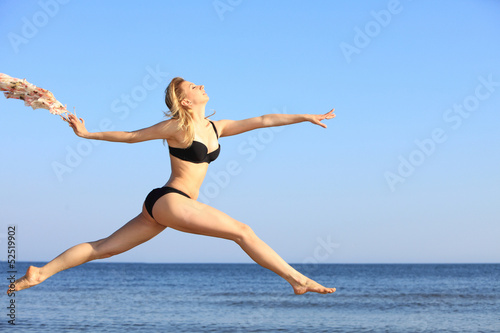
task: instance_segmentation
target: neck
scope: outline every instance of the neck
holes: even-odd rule
[[[205,118],[205,105],[199,105],[201,106],[197,106],[191,109],[193,115],[193,119],[195,123],[201,123]]]

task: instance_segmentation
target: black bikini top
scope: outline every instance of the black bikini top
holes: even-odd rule
[[[220,143],[217,149],[209,153],[208,152],[208,148],[202,143],[198,141],[193,141],[192,145],[187,148],[178,148],[169,146],[169,150],[170,154],[182,160],[187,161],[194,163],[210,163],[216,159],[219,155],[220,151]],[[217,130],[213,122],[210,121],[214,129],[216,135],[218,140],[218,135]]]

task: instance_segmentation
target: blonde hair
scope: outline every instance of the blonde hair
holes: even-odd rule
[[[171,81],[165,91],[165,103],[170,110],[164,114],[169,117],[178,121],[178,129],[184,132],[184,136],[182,142],[187,143],[189,147],[194,140],[195,132],[194,134],[193,119],[192,114],[190,110],[181,105],[181,101],[185,99],[186,96],[181,86],[185,80],[180,77],[174,77]]]

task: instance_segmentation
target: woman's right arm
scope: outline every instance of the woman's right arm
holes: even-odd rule
[[[85,126],[85,122],[82,118],[78,118],[74,115],[70,114],[67,121],[74,131],[76,135],[83,138],[108,141],[113,142],[134,143],[158,139],[167,139],[173,136],[176,130],[176,127],[171,120],[167,120],[146,128],[131,132],[121,131],[93,132],[88,132]]]

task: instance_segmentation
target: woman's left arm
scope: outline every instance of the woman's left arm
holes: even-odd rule
[[[306,121],[308,121],[324,128],[328,127],[320,121],[327,119],[331,119],[335,117],[334,110],[333,108],[331,111],[325,114],[318,115],[308,114],[269,114],[258,117],[235,121],[236,120],[221,120],[216,122],[221,136],[230,136],[235,135],[259,128],[289,125]]]

